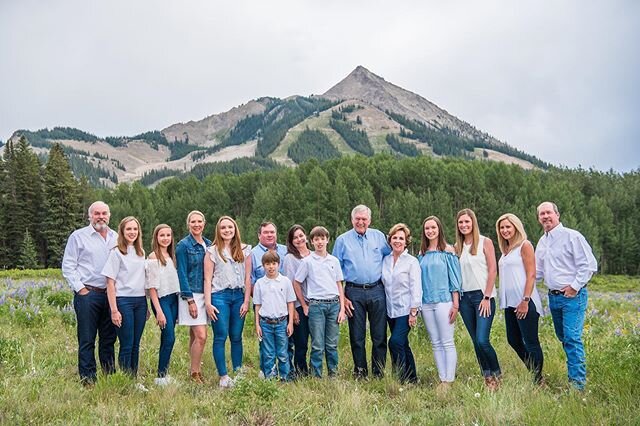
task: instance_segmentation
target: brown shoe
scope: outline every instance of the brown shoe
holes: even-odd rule
[[[499,382],[497,378],[493,376],[487,376],[489,377],[485,377],[485,385],[490,392],[495,392],[499,387]]]
[[[204,384],[204,378],[201,372],[192,372],[191,375],[191,380],[196,383],[199,384]]]

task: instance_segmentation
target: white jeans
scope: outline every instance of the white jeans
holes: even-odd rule
[[[457,361],[457,354],[454,342],[454,324],[449,324],[449,313],[452,306],[452,302],[443,302],[445,303],[427,304],[422,305],[422,316],[431,340],[436,365],[441,382],[454,382]]]

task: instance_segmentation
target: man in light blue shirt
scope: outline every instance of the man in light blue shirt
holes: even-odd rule
[[[345,282],[345,306],[348,317],[351,349],[354,362],[354,377],[365,378],[368,374],[368,369],[365,344],[366,334],[366,321],[368,316],[372,341],[372,372],[375,377],[383,377],[386,360],[387,346],[386,298],[384,288],[381,281],[383,258],[391,252],[384,234],[378,230],[369,228],[371,221],[371,211],[367,206],[358,205],[351,212],[353,229],[344,233],[337,238],[332,253],[340,262]]]
[[[545,232],[540,239],[536,248],[536,278],[538,282],[543,280],[549,289],[549,305],[557,337],[562,343],[566,354],[569,381],[576,389],[583,390],[586,382],[586,364],[582,335],[588,296],[586,285],[597,270],[597,263],[591,248],[583,235],[573,229],[565,228],[560,222],[560,214],[557,206],[551,202],[544,202],[537,207],[538,219]]]
[[[67,241],[62,262],[62,273],[74,292],[74,307],[77,319],[78,357],[78,370],[83,385],[91,385],[96,382],[97,370],[94,351],[96,335],[99,335],[99,357],[102,370],[106,375],[115,372],[114,344],[116,339],[116,331],[111,319],[111,314],[106,292],[106,278],[101,273],[110,251],[116,245],[117,233],[109,228],[110,211],[108,205],[101,201],[96,201],[88,209],[90,224],[73,232]]]

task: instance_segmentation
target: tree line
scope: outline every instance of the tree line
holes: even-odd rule
[[[68,235],[75,229],[86,224],[86,207],[96,199],[102,199],[111,206],[113,228],[123,216],[134,215],[141,220],[147,251],[153,228],[159,223],[171,224],[178,239],[187,233],[185,219],[190,210],[197,209],[204,212],[208,221],[205,235],[212,236],[217,217],[227,214],[237,219],[245,241],[255,245],[257,226],[264,220],[272,220],[279,228],[281,242],[289,226],[298,222],[308,229],[320,223],[329,229],[333,238],[351,227],[349,214],[354,205],[364,203],[373,210],[373,226],[385,232],[396,222],[407,222],[413,233],[413,251],[419,247],[420,227],[425,216],[434,214],[441,218],[450,242],[453,238],[456,212],[467,206],[477,213],[481,232],[496,241],[495,221],[502,213],[512,212],[522,219],[530,239],[535,243],[542,233],[534,211],[540,202],[550,199],[559,205],[562,223],[581,231],[591,244],[599,261],[601,272],[640,275],[640,170],[624,173],[550,167],[546,170],[528,170],[498,162],[422,156],[412,158],[381,154],[372,157],[350,156],[319,162],[313,159],[293,168],[280,168],[247,159],[233,167],[215,166],[211,169],[162,181],[154,188],[148,188],[139,183],[121,184],[112,190],[91,188],[85,180],[74,179],[64,153],[59,145],[54,145],[46,164],[42,165],[24,138],[18,144],[8,143],[0,167],[0,225],[4,231],[0,237],[0,267],[58,266]],[[248,171],[254,167],[264,167],[259,171]]]

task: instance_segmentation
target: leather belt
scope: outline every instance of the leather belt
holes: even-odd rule
[[[368,289],[373,288],[381,284],[381,283],[380,279],[374,283],[371,283],[361,284],[347,281],[346,284],[347,287],[350,287],[362,289]]]
[[[105,293],[107,292],[106,288],[102,288],[84,284],[84,287],[91,291],[97,292],[100,293]]]
[[[339,298],[337,297],[329,299],[311,299],[309,300],[309,304],[324,304],[337,303],[339,302]]]
[[[288,319],[288,315],[286,315],[281,317],[275,318],[262,317],[261,315],[260,319],[261,321],[265,321],[268,324],[278,324]]]

